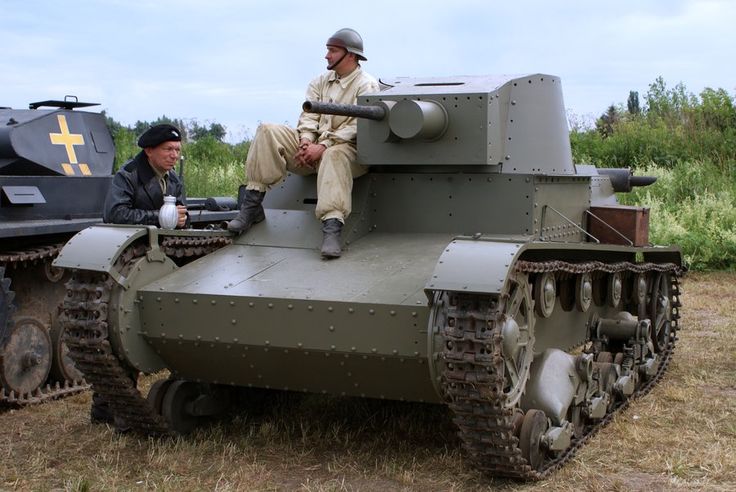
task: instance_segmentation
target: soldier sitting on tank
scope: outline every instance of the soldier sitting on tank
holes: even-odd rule
[[[353,179],[366,173],[368,168],[356,162],[357,151],[356,146],[357,122],[355,117],[316,114],[302,112],[296,129],[283,125],[261,124],[258,128],[246,160],[247,187],[238,216],[228,223],[228,230],[239,234],[247,231],[255,224],[266,219],[262,203],[267,189],[285,178],[287,171],[302,175],[317,174],[318,199],[315,214],[322,223],[323,239],[321,250],[323,258],[335,258],[341,255],[340,235],[345,220],[351,212],[351,196]],[[343,104],[355,104],[358,96],[379,91],[378,81],[362,70],[359,62],[365,59],[362,38],[355,30],[345,28],[338,31],[327,40],[327,71],[309,83],[306,94],[307,100]]]
[[[174,170],[181,151],[181,133],[176,127],[168,124],[161,124],[151,127],[139,137],[138,144],[143,150],[121,168],[114,176],[111,187],[106,198],[103,219],[106,223],[152,225],[159,225],[158,213],[164,202],[164,195],[176,196],[178,215],[177,227],[182,228],[188,224],[184,186]]]

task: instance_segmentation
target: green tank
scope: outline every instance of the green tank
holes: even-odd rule
[[[560,79],[548,74],[518,76],[407,78],[384,81],[382,92],[360,97],[355,107],[306,101],[304,110],[358,116],[358,159],[372,170],[353,182],[353,211],[343,228],[344,254],[338,261],[320,259],[321,232],[315,216],[316,178],[291,175],[265,195],[266,219],[229,245],[190,262],[186,250],[163,252],[161,242],[218,241],[229,234],[221,231],[174,231],[132,226],[94,226],[68,241],[54,265],[74,270],[63,309],[71,356],[116,415],[134,430],[148,434],[185,433],[228,407],[237,388],[261,388],[447,404],[471,464],[487,474],[538,480],[568,461],[593,433],[660,379],[670,360],[678,331],[681,260],[680,249],[648,244],[648,209],[618,205],[615,194],[654,182],[654,178],[634,177],[628,169],[603,169],[573,164]],[[146,396],[137,390],[131,372],[153,373],[167,368],[172,376],[156,382]]]

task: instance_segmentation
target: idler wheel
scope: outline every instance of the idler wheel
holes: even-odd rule
[[[65,331],[59,322],[57,316],[53,316],[51,324],[50,335],[53,353],[51,369],[51,375],[54,380],[59,381],[82,381],[83,375],[76,367],[73,361],[69,355],[69,350],[64,340]]]
[[[189,381],[178,380],[172,381],[166,390],[161,405],[161,413],[172,429],[179,434],[186,434],[195,429],[198,423],[198,417],[191,414],[191,404],[201,395],[197,384]]]
[[[649,312],[651,323],[651,336],[656,352],[661,352],[665,350],[671,337],[671,329],[672,309],[670,297],[670,275],[666,273],[658,273],[652,285],[652,291],[649,308]]]
[[[556,295],[556,286],[554,273],[550,272],[546,272],[536,277],[534,285],[534,291],[535,311],[540,317],[547,318],[551,315],[555,307]]]
[[[29,393],[40,387],[46,380],[50,372],[52,355],[52,343],[46,327],[39,321],[34,318],[24,317],[15,320],[15,324],[10,331],[0,354],[0,379],[5,389],[21,395]]]
[[[525,414],[521,428],[519,440],[520,440],[520,448],[523,456],[534,470],[539,470],[544,460],[544,451],[541,444],[541,439],[547,427],[547,420],[543,411],[535,409],[531,409]]]
[[[163,401],[166,393],[173,380],[166,378],[157,381],[150,387],[147,397],[148,401],[156,412],[160,415],[162,415],[162,411]]]

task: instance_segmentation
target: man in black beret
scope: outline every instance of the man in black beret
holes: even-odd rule
[[[175,196],[179,214],[177,227],[181,228],[187,226],[186,199],[183,184],[174,170],[181,152],[181,133],[176,127],[168,124],[161,124],[151,127],[139,137],[138,144],[143,150],[121,168],[115,175],[105,202],[103,220],[107,223],[151,225],[159,225],[158,212],[164,202],[164,195]]]
[[[181,132],[175,127],[168,124],[162,124],[151,127],[139,137],[138,144],[143,150],[121,168],[115,175],[106,199],[103,220],[107,223],[153,225],[159,225],[158,212],[164,202],[164,195],[175,196],[179,214],[177,227],[181,228],[187,225],[186,199],[183,184],[174,170],[181,152]],[[93,393],[93,401],[90,413],[92,423],[112,423],[118,431],[125,432],[128,428],[127,423],[120,421],[114,421],[107,404],[97,393]],[[138,374],[131,374],[131,378],[135,383]]]

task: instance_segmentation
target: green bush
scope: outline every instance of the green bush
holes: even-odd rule
[[[736,188],[732,173],[725,180],[720,166],[710,162],[680,162],[670,169],[652,164],[641,169],[638,174],[657,176],[657,182],[649,187],[639,188],[628,194],[621,194],[620,201],[625,204],[646,206],[650,208],[650,241],[655,244],[670,244],[680,246],[688,265],[695,270],[712,270],[721,269],[732,270],[736,268]]]
[[[657,184],[620,196],[622,203],[650,206],[650,240],[656,244],[675,244],[680,246],[691,268],[698,270],[736,269],[736,136],[736,108],[733,97],[724,90],[705,88],[698,97],[689,93],[681,83],[670,89],[660,77],[651,86],[645,97],[646,105],[643,111],[627,111],[611,106],[601,115],[594,129],[576,129],[570,134],[574,161],[593,164],[600,167],[632,167],[637,173],[658,176]]]

